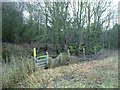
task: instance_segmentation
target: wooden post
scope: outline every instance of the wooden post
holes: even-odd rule
[[[36,58],[36,48],[34,48],[33,51],[34,58]]]
[[[97,52],[95,45],[94,47],[94,54],[96,54],[96,50]]]
[[[49,60],[48,52],[46,52],[47,56],[46,59],[47,65],[48,67],[48,58]]]
[[[69,58],[70,56],[70,50],[69,49],[67,50],[68,56]]]
[[[85,59],[85,48],[83,46],[83,55]]]

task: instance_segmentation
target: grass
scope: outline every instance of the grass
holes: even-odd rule
[[[101,60],[100,58],[99,60],[87,61],[81,62],[77,64],[72,64],[65,66],[57,67],[53,69],[39,70],[35,72],[34,72],[28,76],[27,77],[25,80],[19,82],[16,86],[17,87],[37,88],[117,88],[118,86],[118,54],[117,52],[113,52],[115,53],[113,54],[108,57]]]
[[[35,70],[35,68],[34,63],[32,58],[22,57],[20,57],[16,56],[18,57],[11,56],[11,62],[9,63],[3,63],[2,66],[2,88],[5,88],[14,87],[16,84],[17,83],[24,79]]]

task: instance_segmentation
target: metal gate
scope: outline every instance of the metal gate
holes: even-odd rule
[[[37,56],[36,53],[36,48],[34,48],[34,59],[36,63],[36,67],[40,68],[44,68],[48,67],[48,58],[49,60],[48,52],[46,52],[46,55]]]

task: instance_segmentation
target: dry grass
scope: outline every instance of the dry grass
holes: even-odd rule
[[[2,81],[1,79],[2,83],[2,88],[5,88],[14,87],[16,84],[17,83],[26,78],[27,76],[28,75],[32,73],[35,69],[35,66],[32,58],[22,57],[17,57],[11,56],[11,62],[9,63],[2,63],[1,67],[2,69]]]
[[[67,66],[63,66],[54,68],[55,69],[38,70],[38,71],[33,73],[29,76],[23,81],[19,83],[17,87],[23,87],[40,88],[45,88],[43,87],[50,88],[87,88],[92,87],[99,88],[114,88],[118,87],[118,53],[116,52],[114,52],[110,57],[106,58],[103,60],[101,60],[87,61],[76,64],[71,64]]]

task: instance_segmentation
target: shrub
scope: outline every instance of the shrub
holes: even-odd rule
[[[10,60],[10,51],[6,49],[2,50],[2,62],[6,62],[4,63],[8,62],[9,64]]]
[[[74,45],[70,45],[69,48],[71,54],[75,54],[76,50],[76,46]]]

